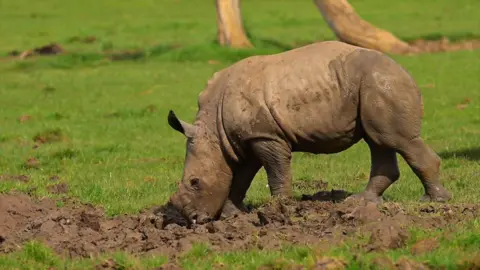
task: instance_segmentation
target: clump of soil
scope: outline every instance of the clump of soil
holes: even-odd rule
[[[440,228],[479,216],[479,205],[451,205],[433,204],[428,207],[428,213],[422,208],[417,209],[415,213],[409,214],[396,204],[386,203],[380,206],[350,199],[337,203],[330,201],[298,201],[290,199],[273,200],[252,212],[233,216],[201,225],[190,225],[175,211],[168,205],[144,211],[137,215],[124,215],[111,218],[105,217],[103,210],[92,206],[67,201],[62,208],[57,207],[55,201],[48,199],[37,201],[23,194],[1,194],[0,202],[0,252],[6,253],[14,251],[26,241],[34,239],[44,242],[58,253],[73,257],[88,257],[103,252],[122,250],[135,254],[163,254],[173,258],[182,254],[190,249],[194,243],[205,243],[214,251],[244,250],[249,248],[274,249],[281,247],[283,243],[320,245],[322,241],[331,245],[360,233],[368,237],[368,241],[363,243],[366,253],[370,250],[395,249],[403,246],[408,237],[407,226],[412,225],[428,228]],[[105,267],[110,267],[110,263],[105,263]]]
[[[40,162],[34,157],[30,157],[23,163],[23,167],[26,169],[38,169],[40,166]]]

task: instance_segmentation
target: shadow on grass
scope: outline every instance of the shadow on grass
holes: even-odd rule
[[[448,151],[440,152],[439,154],[441,158],[445,159],[458,158],[462,158],[468,160],[476,161],[480,161],[480,147],[472,147],[474,148],[470,148],[452,151]]]

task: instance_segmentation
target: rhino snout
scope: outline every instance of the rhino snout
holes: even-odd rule
[[[169,201],[169,204],[176,208],[178,209],[176,210],[182,210],[179,208],[180,204],[179,197],[177,193],[174,193],[171,197]]]

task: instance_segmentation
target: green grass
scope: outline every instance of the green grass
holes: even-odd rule
[[[27,191],[36,186],[35,195],[52,197],[46,190],[50,176],[56,175],[69,184],[69,195],[104,207],[109,215],[135,212],[143,208],[164,203],[174,191],[182,173],[185,144],[184,137],[169,128],[166,118],[169,109],[174,109],[181,119],[192,121],[196,113],[198,95],[214,72],[250,55],[281,52],[299,43],[333,39],[333,35],[311,1],[242,1],[245,24],[256,48],[248,50],[232,50],[218,47],[215,42],[215,6],[208,1],[144,0],[133,3],[126,1],[70,1],[48,0],[39,2],[0,0],[0,56],[12,50],[23,50],[51,42],[60,42],[71,54],[52,57],[43,57],[22,61],[0,59],[0,174],[29,174],[29,183],[0,181],[0,193],[15,190]],[[405,57],[392,56],[412,73],[422,90],[425,106],[423,137],[443,158],[442,181],[454,196],[453,202],[479,202],[480,152],[480,80],[480,50]],[[352,0],[352,4],[363,18],[394,33],[404,39],[433,38],[444,35],[454,39],[480,36],[480,2],[475,0],[406,1]],[[295,181],[325,180],[332,188],[359,192],[367,183],[369,171],[369,152],[365,144],[361,143],[337,155],[317,156],[299,153],[294,155],[293,165]],[[401,158],[401,179],[385,193],[385,199],[401,202],[416,201],[422,194],[421,184]],[[73,266],[73,262],[54,260],[42,248],[32,245],[20,254],[0,257],[0,264],[40,266],[59,265]],[[221,254],[214,258],[227,264],[236,261],[252,266],[283,255],[277,252]],[[255,205],[270,199],[263,169],[248,192],[247,200]],[[118,61],[107,60],[102,54],[102,49],[137,50],[137,55]],[[59,140],[33,149],[35,135],[55,130],[61,135]],[[90,44],[71,42],[72,37],[97,36],[97,41]],[[39,168],[25,168],[24,163],[31,156],[39,161]],[[455,106],[468,97],[472,101],[461,111]],[[291,250],[292,260],[303,261],[302,256]],[[20,123],[17,119],[23,115],[30,115],[33,119]],[[448,250],[437,256],[455,257]],[[295,190],[310,193],[314,190]]]

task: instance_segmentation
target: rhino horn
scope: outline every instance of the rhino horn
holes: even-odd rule
[[[171,127],[185,135],[187,137],[192,137],[195,131],[195,126],[191,124],[185,122],[177,118],[175,114],[172,110],[170,110],[168,116],[168,122]]]

